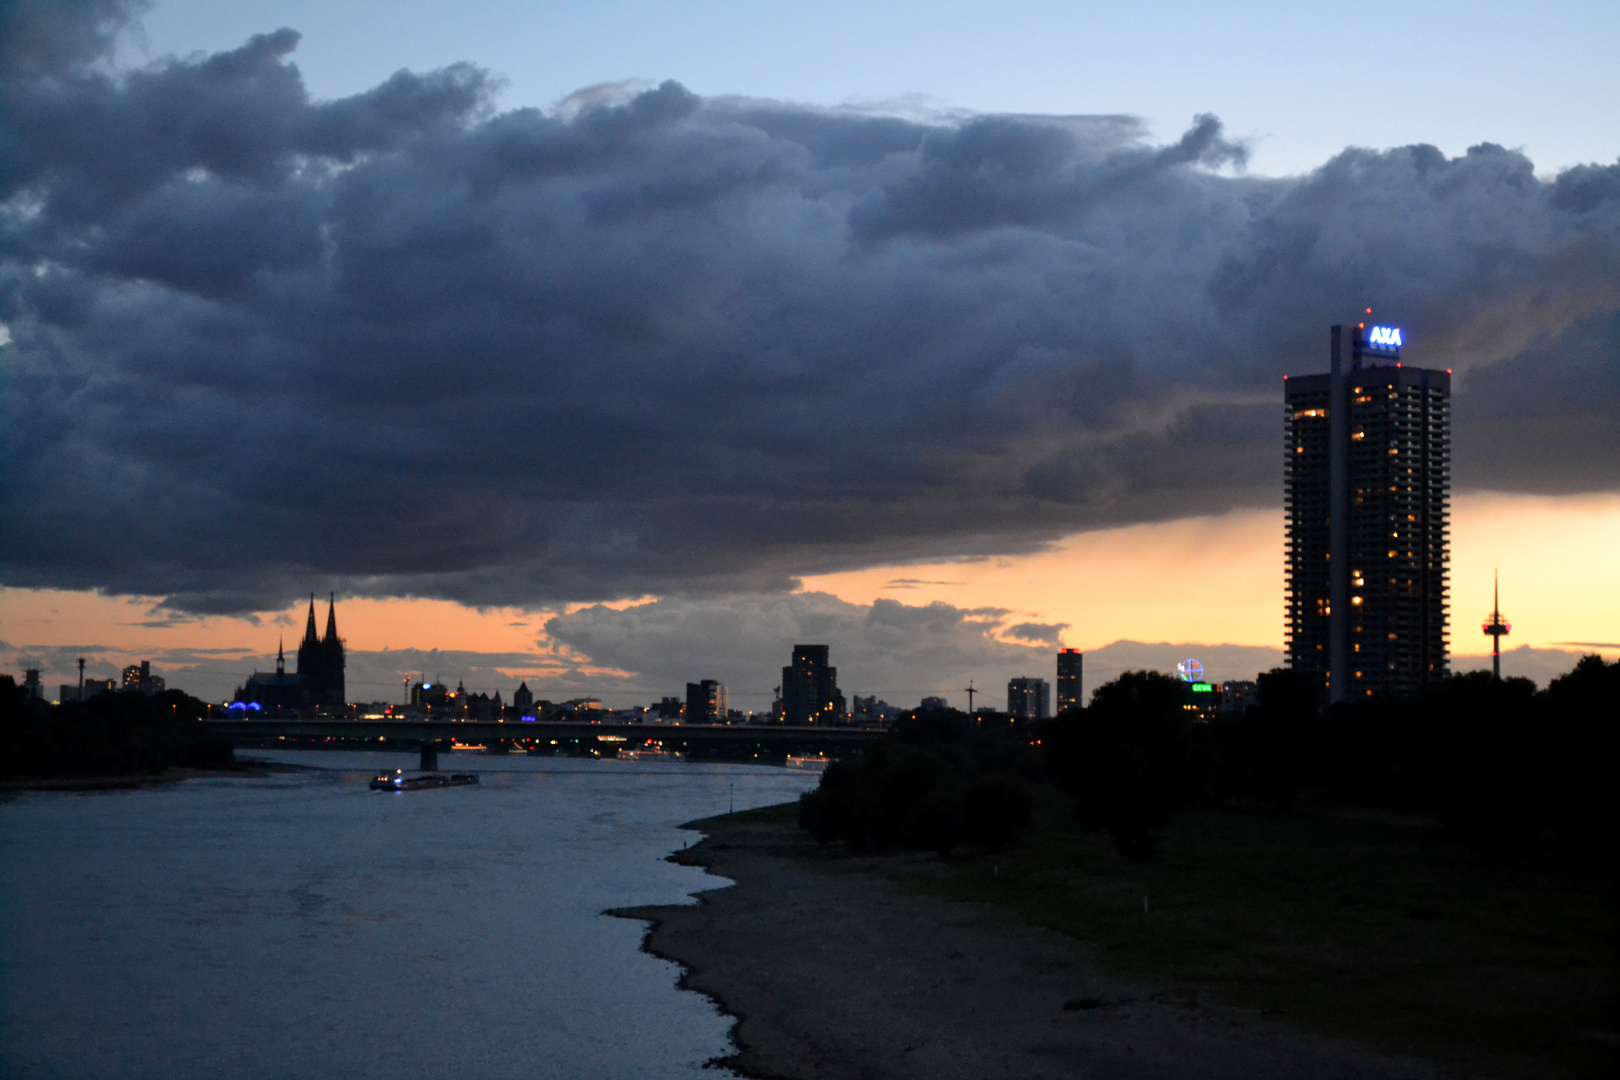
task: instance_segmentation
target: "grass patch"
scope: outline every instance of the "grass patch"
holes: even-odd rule
[[[1226,1001],[1278,1012],[1315,1029],[1508,1077],[1620,1076],[1620,1000],[1616,980],[1617,895],[1613,876],[1527,862],[1500,864],[1483,860],[1437,828],[1321,810],[1276,816],[1215,811],[1187,812],[1164,832],[1152,863],[1135,865],[1118,856],[1105,836],[1083,834],[1062,811],[1050,810],[1015,850],[957,858],[919,887],[949,898],[1009,905],[1026,920],[1099,945],[1104,962],[1125,974],[1167,979]]]

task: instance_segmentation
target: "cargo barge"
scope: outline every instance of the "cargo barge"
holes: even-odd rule
[[[448,774],[430,773],[407,777],[401,769],[391,774],[384,774],[374,777],[370,784],[371,790],[405,791],[468,785],[474,785],[479,783],[478,775],[471,773],[454,773]]]

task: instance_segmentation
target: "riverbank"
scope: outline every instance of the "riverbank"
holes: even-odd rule
[[[1300,1031],[1256,1011],[1211,1004],[1170,985],[1108,973],[1095,946],[1024,922],[1004,906],[946,901],[914,886],[941,874],[934,856],[855,857],[814,845],[796,826],[791,806],[694,822],[707,837],[674,857],[735,881],[734,885],[700,894],[697,906],[622,909],[613,914],[651,921],[645,948],[686,968],[681,985],[712,997],[735,1021],[736,1053],[718,1063],[761,1080],[875,1080],[879,1078],[1000,1078],[1135,1077],[1262,1080],[1269,1077],[1425,1078],[1462,1075],[1420,1060],[1383,1055],[1355,1044]]]
[[[99,791],[132,789],[173,783],[189,779],[212,778],[261,778],[280,772],[304,771],[305,766],[265,761],[244,760],[229,765],[209,768],[171,767],[159,773],[127,774],[104,776],[29,777],[0,779],[0,793],[18,791]]]

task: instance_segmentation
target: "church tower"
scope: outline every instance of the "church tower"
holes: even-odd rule
[[[336,630],[335,617],[335,593],[330,600],[325,638],[318,636],[313,593],[311,594],[305,633],[298,650],[297,672],[302,707],[341,706],[346,703],[344,670],[345,666],[344,648]]]
[[[325,681],[325,704],[340,706],[346,704],[345,681],[345,650],[337,631],[335,620],[335,593],[329,595],[329,609],[326,630],[321,644]]]
[[[312,708],[322,703],[318,690],[322,684],[323,655],[317,629],[313,594],[311,594],[305,633],[298,649],[296,671],[299,683],[300,706],[304,708]]]

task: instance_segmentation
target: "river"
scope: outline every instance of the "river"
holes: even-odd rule
[[[676,902],[724,881],[663,859],[696,837],[676,826],[695,817],[787,801],[814,784],[815,775],[764,766],[454,755],[441,768],[479,772],[479,786],[400,793],[371,792],[366,783],[378,770],[415,765],[402,753],[312,752],[244,753],[313,767],[262,778],[201,779],[126,791],[23,793],[0,797],[0,1075],[13,1078],[116,1078],[457,1077],[669,1078],[730,1076],[702,1064],[729,1051],[728,1022],[706,998],[676,989],[678,968],[639,951],[645,924],[600,914],[613,907]]]

